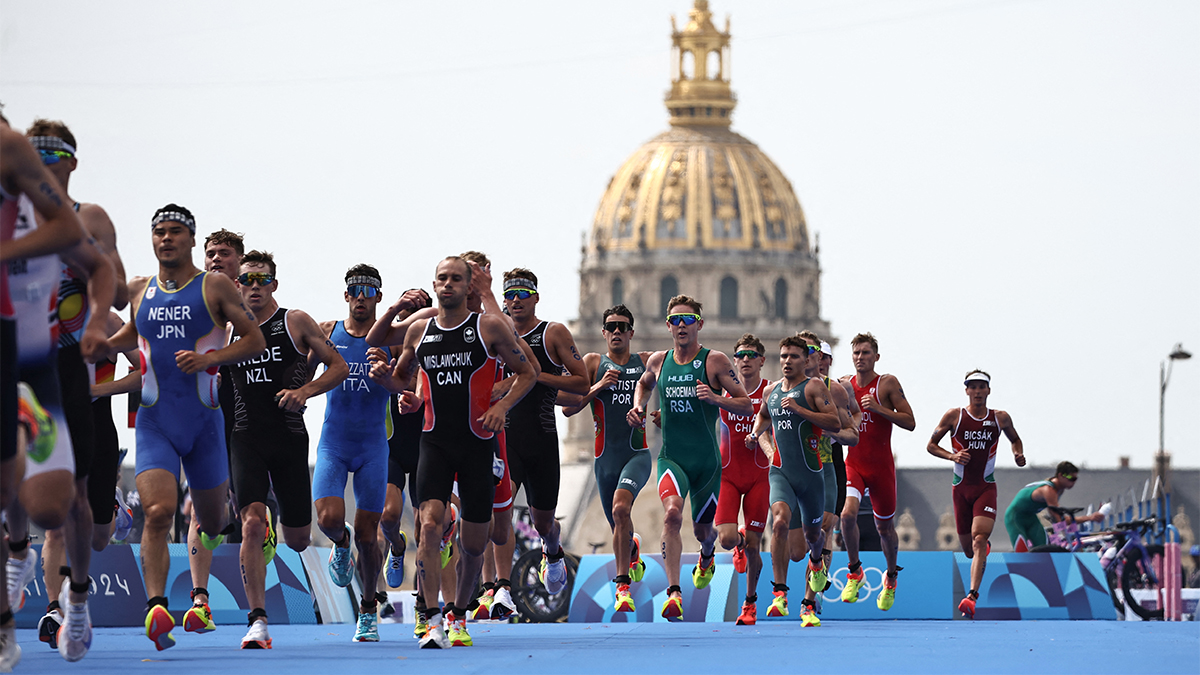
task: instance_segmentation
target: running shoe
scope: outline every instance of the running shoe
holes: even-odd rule
[[[885,575],[885,579],[884,588],[879,596],[877,600],[877,606],[880,610],[885,611],[889,610],[894,605],[895,594],[897,582],[897,577]]]
[[[34,580],[38,565],[38,551],[27,545],[25,559],[17,559],[10,553],[6,563],[6,570],[7,590],[10,608],[15,613],[21,610],[25,603],[25,586]],[[7,542],[0,542],[0,545],[7,545]]]
[[[27,426],[29,433],[26,448],[26,455],[31,461],[40,464],[46,461],[51,455],[57,440],[57,428],[54,419],[41,405],[31,387],[26,382],[20,382],[18,386],[18,420]]]
[[[127,506],[124,500],[124,496],[120,487],[116,487],[115,499],[116,499],[115,513],[114,517],[115,523],[114,531],[112,537],[113,541],[124,541],[129,535],[133,526],[133,518],[131,509]]]
[[[423,614],[420,610],[416,610],[416,617],[413,634],[414,639],[422,639],[426,634],[428,632],[429,626],[426,622]]]
[[[76,662],[82,659],[88,652],[92,643],[93,635],[92,625],[86,597],[82,603],[74,603],[70,601],[69,595],[70,579],[66,578],[63,582],[59,597],[60,606],[65,608],[65,619],[59,629],[58,634],[58,650],[61,656],[68,662]]]
[[[40,619],[37,626],[38,630],[39,640],[48,644],[51,649],[58,649],[58,632],[63,622],[63,616],[59,608],[56,607],[52,609],[48,609],[47,613]]]
[[[661,616],[668,620],[678,620],[683,616],[682,601],[682,597],[672,595],[667,598],[662,607]]]
[[[974,617],[976,606],[976,600],[969,595],[968,595],[959,603],[958,608],[965,618],[973,619]]]
[[[739,625],[755,625],[756,623],[757,614],[756,603],[748,602],[744,602],[741,613],[734,624]]]
[[[175,622],[166,608],[160,605],[156,605],[148,611],[145,621],[146,634],[155,644],[157,650],[162,651],[176,645],[176,641],[170,632],[175,626]]]
[[[353,540],[353,531],[350,525],[345,523],[345,539],[347,544],[344,548],[334,544],[331,551],[328,563],[328,569],[331,579],[337,586],[345,588],[350,585],[353,577],[353,571],[354,564],[352,552]]]
[[[428,624],[425,632],[419,641],[419,648],[424,649],[449,649],[451,645],[440,622],[432,624]]]
[[[377,616],[376,612],[359,612],[356,631],[353,637],[353,642],[379,642],[379,635],[377,625]]]
[[[543,548],[543,557],[539,573],[539,578],[549,594],[555,595],[561,592],[566,587],[568,578],[565,561],[565,557],[559,557],[556,561],[551,561]],[[560,556],[562,551],[560,546]]]
[[[787,593],[786,591],[775,591],[773,600],[767,612],[767,617],[785,617],[789,615]]]
[[[448,640],[451,646],[473,646],[472,639],[467,630],[465,615],[459,614],[457,610],[455,612],[449,613],[446,617],[449,627],[448,636]]]
[[[209,551],[214,551],[220,544],[224,542],[224,534],[220,533],[213,537],[208,537],[210,536],[206,533],[202,531],[200,533],[201,544]]]
[[[800,617],[802,627],[819,627],[821,624],[820,620],[816,615],[814,606],[807,602],[802,602]]]
[[[488,589],[485,593],[478,598],[478,605],[474,610],[470,610],[468,618],[472,620],[483,620],[491,618],[491,609],[494,597],[494,589]]]
[[[380,619],[388,619],[394,616],[396,612],[394,605],[390,602],[390,598],[386,592],[376,592],[376,599],[379,608],[378,615]]]
[[[241,649],[272,649],[272,641],[269,635],[267,622],[261,618],[257,618],[251,625],[247,633],[243,638],[241,642]]]
[[[694,566],[692,577],[695,588],[699,590],[707,587],[713,578],[715,571],[715,554],[710,560],[708,566],[702,569],[701,567],[702,559]]]
[[[21,657],[21,649],[15,637],[15,625],[0,629],[0,672],[11,672],[20,661]]]
[[[397,545],[389,547],[388,556],[385,566],[385,579],[390,588],[398,588],[403,584],[405,576],[405,569],[404,564],[407,545],[407,538],[404,532],[400,530],[399,535],[399,541]],[[399,555],[394,554],[395,548],[399,548]]]
[[[620,612],[635,612],[635,605],[630,592],[628,584],[618,584],[615,595],[615,611]]]
[[[507,619],[517,611],[508,586],[495,589],[491,606],[491,618],[500,620]]]
[[[845,603],[854,603],[857,601],[860,588],[864,585],[865,577],[863,569],[860,567],[857,573],[848,573],[846,582],[841,595],[841,601]]]
[[[273,523],[273,515],[269,506],[266,510],[266,532],[263,545],[263,552],[265,564],[269,565],[275,556],[277,544],[277,533]]]
[[[214,630],[216,627],[213,621],[210,606],[206,603],[194,604],[183,616],[183,624],[185,631],[189,632],[204,633]]]
[[[442,569],[446,568],[450,560],[453,555],[454,545],[452,541],[443,541],[440,545],[440,560]]]
[[[823,559],[819,559],[819,563],[815,568],[811,556],[807,567],[809,588],[816,593],[823,593],[827,586],[828,580],[825,564]]]
[[[646,568],[646,564],[640,555],[640,535],[634,532],[633,537],[631,561],[629,575],[632,582],[640,582],[644,577]]]
[[[738,530],[741,537],[741,542],[734,549],[732,556],[733,565],[736,573],[740,574],[746,572],[748,567],[748,563],[745,551],[745,527]]]

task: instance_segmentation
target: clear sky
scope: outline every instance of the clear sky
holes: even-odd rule
[[[835,372],[849,372],[849,337],[869,329],[881,342],[880,371],[898,375],[915,410],[918,430],[893,437],[901,466],[945,464],[925,454],[924,444],[942,411],[963,403],[962,375],[976,366],[993,374],[992,406],[1009,410],[1034,462],[1114,466],[1123,454],[1148,467],[1158,440],[1158,367],[1176,342],[1200,352],[1200,5],[1194,2],[1038,1],[713,1],[718,26],[732,15],[732,84],[739,97],[733,128],[759,144],[790,178],[822,249],[822,313],[843,343],[835,350]],[[305,309],[318,320],[344,317],[342,273],[364,261],[382,269],[386,297],[429,283],[436,260],[471,247],[487,251],[499,267],[530,266],[542,277],[542,317],[564,321],[576,316],[580,241],[611,175],[639,145],[668,127],[662,97],[669,84],[670,14],[683,26],[690,0],[615,0],[607,2],[52,2],[6,0],[0,6],[0,98],[13,125],[22,128],[39,115],[66,121],[80,142],[71,196],[104,205],[116,224],[130,275],[155,272],[147,226],[156,207],[175,201],[194,210],[201,235],[225,226],[278,257],[281,305]],[[1200,405],[1199,358],[1177,363],[1166,398],[1166,444],[1179,465],[1200,466],[1200,442],[1192,431]],[[307,415],[315,446],[324,405],[314,400]]]

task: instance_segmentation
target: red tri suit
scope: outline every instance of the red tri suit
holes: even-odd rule
[[[893,518],[896,508],[896,476],[893,456],[890,442],[893,424],[882,416],[876,417],[864,408],[858,444],[847,448],[845,460],[847,489],[847,496],[860,500],[868,489],[875,518],[885,520]],[[861,401],[863,396],[869,395],[878,402],[878,386],[883,375],[879,375],[862,387],[858,386],[857,377],[851,379],[855,401]]]
[[[762,379],[758,387],[748,395],[753,405],[752,416],[739,416],[721,408],[719,445],[721,457],[721,481],[714,524],[738,523],[739,505],[744,515],[746,530],[760,533],[764,531],[769,515],[769,486],[768,477],[770,462],[761,448],[749,449],[745,446],[745,438],[750,432],[760,408],[768,383],[766,379]]]
[[[997,491],[994,475],[995,462],[1000,433],[995,410],[988,409],[982,419],[975,419],[966,408],[962,408],[950,440],[955,453],[966,450],[969,454],[969,461],[965,466],[955,463],[952,493],[957,533],[961,535],[970,535],[973,517],[996,518]]]

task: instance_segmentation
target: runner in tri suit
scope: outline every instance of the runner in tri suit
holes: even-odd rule
[[[642,581],[646,564],[640,559],[640,537],[635,533],[631,515],[632,506],[638,494],[648,481],[652,464],[643,427],[628,424],[627,415],[633,404],[633,393],[653,352],[633,352],[630,345],[635,332],[633,313],[622,304],[606,309],[602,316],[602,333],[608,346],[607,354],[588,353],[583,360],[592,385],[587,395],[563,410],[567,416],[574,415],[590,404],[595,430],[594,471],[603,510],[613,531],[613,549],[618,575],[612,580],[616,584],[615,611],[632,612],[636,609],[629,587],[631,583]]]
[[[1015,496],[1005,512],[1005,526],[1015,550],[1019,552],[1046,545],[1046,533],[1043,525],[1037,514],[1048,506],[1057,507],[1064,491],[1074,487],[1079,477],[1079,469],[1070,462],[1064,461],[1057,465],[1055,475],[1045,480],[1027,484]],[[1102,521],[1111,510],[1111,505],[1105,503],[1100,510],[1088,516],[1075,516],[1075,522]],[[1049,515],[1052,522],[1059,522],[1063,517],[1052,510]]]
[[[510,472],[514,483],[514,494],[523,487],[535,527],[543,540],[543,557],[539,577],[549,594],[557,594],[566,587],[567,573],[560,541],[560,527],[555,517],[560,483],[560,464],[555,407],[559,389],[580,396],[589,391],[586,372],[569,330],[563,324],[541,320],[535,315],[539,298],[536,275],[526,268],[516,268],[504,273],[504,301],[517,333],[529,346],[537,358],[540,368],[533,390],[509,411],[505,433]]]
[[[760,553],[762,536],[770,512],[768,470],[771,462],[761,449],[746,441],[762,403],[769,382],[761,377],[761,370],[765,362],[765,347],[757,337],[748,333],[740,338],[735,346],[734,360],[753,407],[754,415],[740,416],[724,410],[720,411],[721,484],[715,519],[719,542],[724,549],[734,548],[733,561],[736,573],[747,573],[746,586],[747,592],[736,625],[755,625],[757,613],[757,585],[762,566]],[[744,517],[744,526],[738,527],[739,509]]]
[[[819,440],[823,431],[835,432],[841,430],[841,421],[827,388],[816,374],[819,346],[807,344],[799,334],[782,339],[779,347],[782,379],[771,387],[755,421],[752,439],[768,444],[772,457],[769,475],[771,508],[773,517],[771,546],[773,573],[773,599],[766,615],[775,617],[788,615],[787,576],[789,561],[801,562],[808,551],[807,582],[800,616],[803,627],[821,625],[815,614],[814,596],[825,589],[828,573],[822,554],[824,533],[822,528],[826,495],[824,466],[819,453]],[[797,529],[803,529],[803,537],[790,536]],[[772,432],[768,438],[763,435],[768,429]]]
[[[856,603],[864,578],[858,554],[858,535],[857,518],[859,501],[866,490],[870,490],[870,496],[882,550],[888,565],[883,589],[877,600],[878,609],[886,611],[894,604],[896,580],[899,569],[896,564],[898,541],[894,526],[896,503],[896,475],[890,440],[893,424],[911,432],[915,427],[915,419],[902,387],[895,375],[878,375],[873,368],[880,357],[877,340],[869,333],[860,333],[852,340],[853,358],[856,374],[842,379],[851,381],[855,398],[864,412],[858,443],[846,458],[847,482],[847,499],[841,514],[843,536],[849,560],[849,572],[841,598],[843,602]]]
[[[688,296],[680,295],[669,299],[667,322],[674,346],[672,350],[655,352],[650,358],[635,391],[634,405],[626,416],[630,425],[644,428],[647,399],[660,381],[659,406],[661,411],[662,445],[657,459],[659,496],[665,508],[662,548],[665,569],[669,585],[661,613],[666,619],[679,619],[683,616],[682,593],[679,586],[682,545],[680,530],[682,526],[684,496],[690,497],[693,532],[701,545],[700,558],[692,574],[694,586],[700,590],[710,583],[715,573],[715,546],[717,534],[712,525],[716,512],[721,476],[721,460],[717,436],[718,411],[723,409],[745,417],[753,411],[753,406],[726,354],[704,348],[698,340],[703,323],[701,303]]]
[[[823,554],[827,569],[831,564],[832,552],[830,546],[835,539],[835,532],[840,535],[840,514],[844,506],[846,495],[846,482],[843,446],[851,447],[857,444],[862,420],[862,411],[853,396],[852,384],[835,380],[829,377],[829,370],[832,363],[832,347],[826,342],[820,342],[820,357],[817,372],[831,393],[834,406],[838,409],[842,430],[837,433],[823,433],[820,439],[820,451],[824,469],[826,487],[825,520],[823,527],[825,535],[825,547]],[[823,596],[819,593],[816,597],[817,611],[819,615]],[[817,339],[811,331],[802,331],[801,337]],[[826,590],[831,582],[827,581]]]
[[[303,417],[306,400],[337,387],[349,372],[347,364],[313,319],[302,310],[281,308],[273,296],[278,287],[275,263],[270,253],[251,251],[243,257],[237,286],[246,305],[259,320],[258,330],[266,342],[266,349],[258,355],[228,367],[234,391],[234,427],[231,439],[232,478],[239,501],[242,536],[240,551],[242,579],[250,612],[248,616],[249,631],[241,642],[242,649],[271,649],[265,602],[266,566],[274,556],[276,543],[270,511],[265,502],[273,485],[283,540],[297,553],[306,549],[311,539],[312,494],[308,471],[309,438]],[[326,368],[320,377],[312,381],[310,364],[323,363]],[[239,341],[242,336],[236,333],[231,340]]]
[[[195,518],[199,521],[202,546],[213,549],[221,542],[227,519],[228,468],[223,419],[217,398],[216,372],[221,365],[239,362],[261,352],[266,347],[254,316],[246,307],[234,284],[226,276],[199,271],[192,263],[192,250],[195,246],[195,221],[189,210],[170,203],[156,212],[152,222],[152,240],[159,265],[158,273],[132,288],[134,319],[108,340],[110,353],[127,351],[135,344],[140,348],[143,374],[141,405],[136,418],[137,486],[146,515],[141,551],[144,582],[149,597],[145,631],[159,651],[174,646],[174,620],[167,610],[166,584],[169,562],[166,537],[177,507],[180,463],[187,473]],[[224,347],[226,322],[246,338]],[[205,611],[206,625],[211,623],[211,612]]]
[[[425,407],[418,474],[421,531],[417,572],[427,606],[423,618],[428,628],[419,645],[423,648],[448,648],[451,644],[465,646],[473,644],[466,628],[466,606],[472,602],[492,519],[494,499],[493,436],[502,428],[507,411],[533,387],[537,372],[524,355],[510,324],[499,316],[471,312],[466,301],[472,285],[472,266],[456,255],[440,262],[435,272],[434,289],[439,305],[437,317],[415,322],[407,331],[403,352],[394,369],[398,377],[406,382],[419,372]],[[462,559],[453,600],[445,606],[451,633],[448,640],[439,617],[440,557],[438,546],[444,527],[444,513],[456,479],[461,502],[459,540]],[[497,364],[502,361],[517,374],[507,394],[497,402],[491,402]],[[414,398],[410,392],[404,393],[407,402]]]
[[[964,382],[969,403],[968,407],[950,409],[944,414],[927,445],[929,454],[955,462],[952,492],[957,531],[964,554],[972,560],[970,590],[958,607],[965,616],[973,617],[990,547],[989,540],[996,519],[997,495],[994,473],[996,454],[1001,431],[1009,439],[1017,466],[1025,466],[1022,442],[1014,428],[1011,418],[1005,411],[988,409],[987,402],[990,391],[990,375],[980,370],[973,370],[966,375]],[[940,440],[950,432],[952,450],[940,448]]]

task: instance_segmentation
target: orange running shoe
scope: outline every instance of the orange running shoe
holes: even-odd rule
[[[767,612],[767,617],[785,617],[789,615],[787,593],[786,591],[775,591],[773,600]]]
[[[973,619],[975,614],[977,593],[971,592],[958,604],[958,609],[967,619]]]
[[[155,644],[157,650],[162,651],[171,647],[175,646],[175,638],[169,633],[175,626],[174,620],[166,608],[160,605],[156,605],[148,611],[145,621],[146,634]]]
[[[748,563],[745,551],[745,527],[738,530],[742,542],[735,547],[732,556],[732,560],[735,571],[740,574],[746,572],[748,567]]]
[[[672,595],[667,598],[662,607],[661,615],[668,620],[677,620],[681,618],[683,613],[682,606],[682,601],[681,597]]]
[[[756,604],[748,601],[743,604],[741,615],[737,619],[735,623],[737,625],[755,625],[757,613]]]

